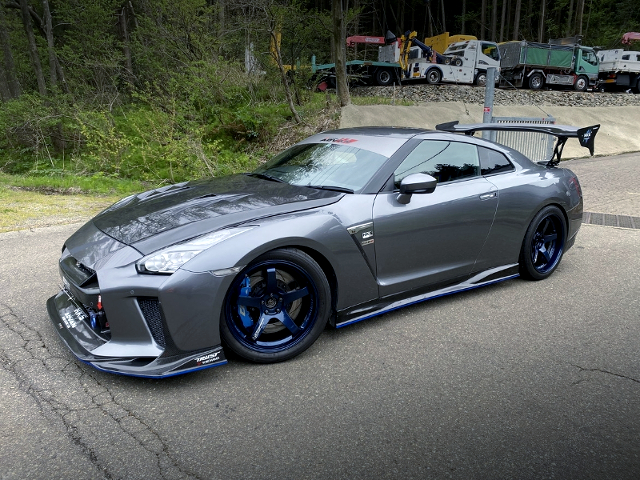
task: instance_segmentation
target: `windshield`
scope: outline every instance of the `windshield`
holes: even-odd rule
[[[362,189],[387,159],[385,156],[351,146],[331,143],[300,144],[290,148],[255,170],[253,173],[265,176],[294,185],[320,187],[337,187],[350,190],[355,192]]]

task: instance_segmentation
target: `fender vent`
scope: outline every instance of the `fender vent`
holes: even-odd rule
[[[154,297],[138,297],[138,303],[146,322],[156,343],[163,348],[166,348],[166,344],[162,322],[162,318],[160,305],[158,299]]]
[[[640,217],[636,217],[630,216],[598,213],[588,212],[583,212],[583,223],[596,225],[625,228],[636,229],[640,229]]]

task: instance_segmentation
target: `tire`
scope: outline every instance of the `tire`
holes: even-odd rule
[[[486,72],[479,72],[477,76],[476,75],[475,83],[476,85],[481,87],[485,87],[487,83],[487,76]]]
[[[544,81],[543,76],[539,73],[535,73],[530,76],[528,81],[529,87],[530,89],[535,90],[539,90],[543,87],[544,83]]]
[[[521,249],[520,260],[520,276],[533,280],[541,280],[550,276],[557,267],[562,257],[565,247],[567,232],[566,220],[560,208],[553,206],[547,206],[537,213],[527,230]]]
[[[386,69],[379,69],[376,73],[376,84],[380,86],[388,86],[393,82],[394,78],[393,74],[390,70]]]
[[[574,89],[577,91],[583,92],[587,90],[589,84],[589,80],[586,76],[580,75],[577,79],[574,85]]]
[[[634,91],[636,94],[640,94],[640,78],[638,78],[636,82],[636,85]]]
[[[287,248],[272,251],[261,256],[244,269],[233,281],[227,293],[221,319],[221,334],[224,345],[243,358],[256,363],[274,363],[289,359],[301,353],[312,345],[322,332],[327,324],[331,307],[331,294],[329,284],[321,268],[310,256],[299,250]]]
[[[436,68],[432,68],[427,72],[426,77],[428,83],[431,84],[438,84],[441,80],[442,75],[441,74],[440,70]]]
[[[451,63],[455,66],[462,66],[463,62],[461,58],[457,57],[453,59]]]

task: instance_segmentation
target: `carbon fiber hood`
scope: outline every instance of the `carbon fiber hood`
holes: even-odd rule
[[[93,219],[95,226],[112,238],[124,244],[133,246],[144,254],[149,253],[170,244],[231,225],[247,222],[254,219],[327,205],[339,200],[344,194],[325,190],[319,190],[270,181],[243,175],[225,177],[182,183],[142,193],[122,200],[102,212]]]

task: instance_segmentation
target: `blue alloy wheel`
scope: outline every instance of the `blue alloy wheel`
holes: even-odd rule
[[[523,244],[520,258],[521,270],[522,275],[534,280],[540,280],[548,277],[555,270],[563,255],[566,239],[566,220],[561,210],[555,206],[547,206],[534,217],[527,231]]]
[[[224,309],[224,319],[221,323],[221,333],[227,347],[246,359],[261,363],[271,363],[285,360],[306,350],[318,337],[326,325],[330,309],[330,288],[323,271],[313,259],[303,252],[293,249],[279,249],[261,256],[236,277],[227,294]]]

